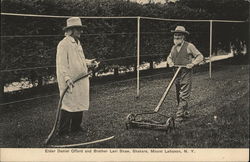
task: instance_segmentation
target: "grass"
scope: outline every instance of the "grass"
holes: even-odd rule
[[[179,125],[174,132],[167,134],[161,131],[157,131],[140,129],[125,129],[125,122],[126,116],[130,113],[137,113],[145,111],[152,111],[157,104],[170,79],[164,75],[158,75],[151,78],[145,78],[141,80],[141,97],[135,99],[136,89],[136,81],[132,80],[109,84],[97,85],[93,85],[91,89],[91,103],[90,110],[84,113],[83,126],[88,132],[84,134],[70,134],[70,139],[60,138],[53,139],[51,144],[69,144],[90,141],[115,135],[115,139],[101,143],[85,146],[92,148],[176,148],[180,147],[213,148],[248,148],[249,134],[249,66],[238,66],[226,66],[217,68],[213,73],[212,79],[209,79],[207,72],[195,73],[193,80],[193,89],[189,104],[190,108],[191,118],[187,121]],[[30,148],[45,147],[43,143],[51,129],[55,118],[58,97],[49,97],[41,99],[20,103],[7,106],[1,109],[0,120],[1,139],[0,144],[1,147],[15,147]],[[159,112],[171,116],[176,112],[175,91],[173,87],[166,99]],[[213,116],[217,116],[216,121]]]

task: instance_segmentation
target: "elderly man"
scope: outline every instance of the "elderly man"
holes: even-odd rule
[[[89,108],[89,78],[87,77],[74,84],[73,81],[77,76],[87,74],[88,72],[88,67],[92,67],[97,66],[97,62],[93,60],[89,60],[85,58],[81,44],[79,40],[83,27],[80,18],[76,17],[72,17],[67,20],[67,25],[64,29],[65,34],[65,38],[59,42],[57,48],[56,63],[57,73],[57,77],[60,94],[61,96],[64,89],[69,85],[69,91],[65,95],[62,102],[61,113],[59,125],[59,130],[58,135],[66,135],[69,131],[74,132],[83,131],[81,126],[83,111],[87,111]]]
[[[169,67],[178,66],[178,65],[183,66],[186,68],[182,68],[177,77],[175,81],[177,98],[178,108],[178,112],[177,110],[176,116],[177,121],[181,121],[185,118],[189,116],[187,111],[188,107],[188,99],[190,95],[191,91],[192,79],[192,68],[202,62],[204,57],[203,56],[192,43],[185,41],[185,36],[190,34],[188,33],[183,26],[177,26],[176,29],[171,31],[174,35],[174,44],[168,57],[167,60]],[[176,70],[176,68],[173,69]]]

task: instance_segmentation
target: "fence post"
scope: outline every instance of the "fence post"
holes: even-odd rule
[[[210,43],[209,58],[209,76],[211,79],[212,75],[212,63],[211,59],[212,55],[212,38],[213,26],[212,22],[213,24],[213,20],[210,20]]]
[[[4,78],[3,80],[4,76],[4,75],[1,71],[0,74],[0,104],[3,103],[4,103]],[[0,107],[1,109],[1,104]]]
[[[136,97],[139,97],[140,85],[140,79],[139,81],[140,75],[140,17],[137,17],[137,93]]]

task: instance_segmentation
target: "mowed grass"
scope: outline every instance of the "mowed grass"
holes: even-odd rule
[[[249,66],[222,66],[213,71],[211,80],[206,72],[197,73],[193,75],[193,83],[189,106],[191,115],[190,119],[184,123],[178,124],[176,130],[167,134],[163,131],[159,131],[143,129],[132,129],[126,130],[125,124],[126,116],[130,113],[138,113],[146,111],[153,111],[166,87],[170,80],[165,74],[145,78],[141,79],[140,97],[135,99],[136,91],[136,80],[132,80],[95,86],[91,84],[91,105],[89,111],[85,112],[82,125],[86,130],[86,133],[70,134],[70,138],[56,137],[52,139],[51,144],[68,144],[86,142],[113,136],[116,137],[114,139],[101,143],[88,145],[83,147],[96,148],[176,148],[180,147],[191,148],[245,148],[249,147],[249,83]],[[57,104],[59,97],[55,96],[16,104],[1,109],[0,120],[1,139],[0,144],[1,147],[22,147],[26,148],[47,147],[51,145],[44,146],[43,142],[47,137],[53,125],[55,118]],[[173,86],[160,110],[160,113],[170,116],[174,115],[176,111],[175,89]]]

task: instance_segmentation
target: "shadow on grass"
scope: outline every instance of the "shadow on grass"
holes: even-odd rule
[[[175,143],[174,146],[179,147],[186,147],[219,148],[248,148],[249,146],[248,139],[249,141],[249,102],[248,104],[249,96],[249,92],[239,99],[227,105],[225,105],[213,113],[195,120],[185,123],[178,128],[173,135]]]

